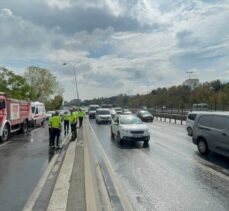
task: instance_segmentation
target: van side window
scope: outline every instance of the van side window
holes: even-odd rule
[[[222,130],[227,129],[229,125],[229,119],[228,117],[218,116],[214,116],[213,120],[212,121],[213,127],[217,129]]]
[[[193,121],[194,121],[197,115],[198,114],[189,114],[188,117],[188,119],[192,120]]]
[[[220,130],[223,130],[227,128],[229,124],[229,118],[227,117],[219,116],[207,115],[205,116],[201,116],[199,120],[199,124],[203,126],[212,128]]]

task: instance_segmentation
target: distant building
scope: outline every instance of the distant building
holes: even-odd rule
[[[199,79],[188,79],[184,81],[183,84],[185,86],[191,87],[189,88],[192,90],[193,90],[200,86],[200,82]]]

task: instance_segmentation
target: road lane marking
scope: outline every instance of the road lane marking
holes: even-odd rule
[[[131,203],[122,186],[117,176],[117,175],[112,167],[112,166],[109,159],[106,154],[96,134],[89,121],[88,120],[88,125],[90,130],[92,134],[91,134],[94,138],[97,143],[98,149],[100,152],[100,156],[102,156],[104,162],[107,166],[107,170],[109,171],[114,187],[116,187],[117,191],[119,195],[119,197],[123,206],[124,210],[131,211],[133,210],[132,204]]]
[[[48,165],[46,169],[42,175],[39,181],[33,191],[26,203],[23,209],[23,211],[32,211],[33,209],[34,204],[35,206],[36,201],[38,198],[44,186],[47,179],[50,174],[51,170],[52,172],[53,167],[55,164],[59,155],[60,154],[55,154]],[[67,136],[64,140],[62,144],[63,146],[66,143],[70,136]]]
[[[63,210],[63,211],[67,209],[68,195],[69,190],[70,186],[70,180],[73,168],[74,161],[75,157],[76,141],[74,141],[69,144],[63,163],[61,167],[60,172],[57,179],[51,198],[49,202],[48,209],[47,208],[48,211],[55,210]]]

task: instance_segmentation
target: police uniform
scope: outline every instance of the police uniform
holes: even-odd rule
[[[64,127],[65,135],[68,134],[69,130],[69,126],[70,114],[67,112],[65,112],[64,117]]]
[[[55,146],[55,140],[56,142],[56,147],[60,148],[59,147],[59,141],[61,129],[61,117],[57,114],[56,114],[52,117],[51,121],[52,135],[52,146]]]
[[[49,146],[52,146],[52,124],[51,126],[52,118],[54,116],[50,116],[48,120],[49,132]]]
[[[81,109],[78,113],[79,119],[79,127],[82,127],[83,119],[85,114],[84,113]]]
[[[72,140],[76,140],[74,139],[77,138],[77,124],[78,116],[76,112],[72,111],[70,117],[71,130],[72,134]]]

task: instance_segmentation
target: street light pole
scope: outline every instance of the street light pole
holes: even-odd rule
[[[189,76],[189,81],[191,78],[191,73],[192,75],[193,71],[188,71],[186,72]]]
[[[69,64],[69,65],[71,65],[73,67],[74,75],[76,90],[76,95],[78,103],[79,103],[79,97],[78,84],[76,73],[76,68],[74,64]],[[68,64],[69,63],[63,63],[64,66],[68,65]]]
[[[76,69],[75,65],[73,65],[74,71],[75,81],[76,89],[77,99],[79,102],[79,95],[78,86],[78,82],[76,74]]]

